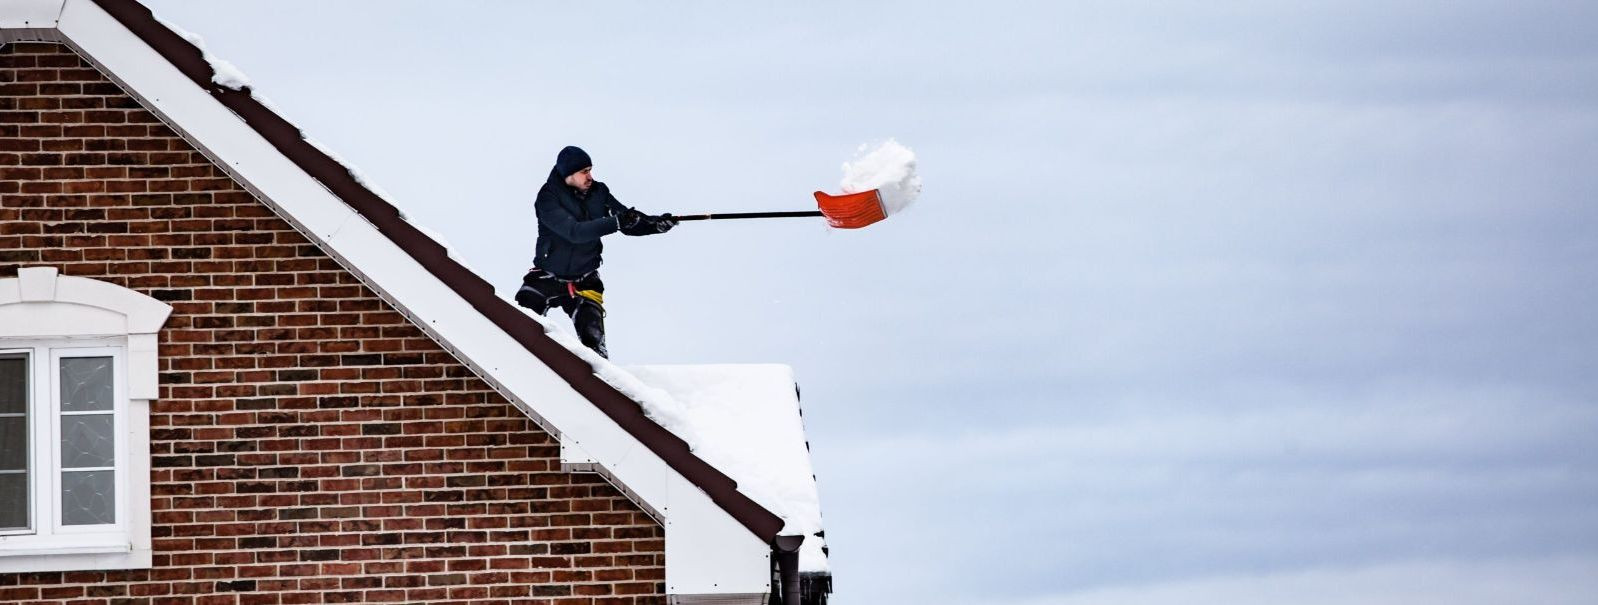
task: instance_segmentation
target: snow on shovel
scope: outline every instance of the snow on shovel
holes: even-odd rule
[[[890,139],[869,150],[862,144],[856,160],[843,165],[842,195],[833,195],[820,191],[813,192],[819,211],[805,211],[699,214],[672,217],[678,221],[824,216],[831,227],[845,229],[857,229],[878,222],[908,206],[920,194],[921,184],[916,169],[915,152]]]

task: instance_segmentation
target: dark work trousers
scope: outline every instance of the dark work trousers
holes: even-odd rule
[[[605,341],[603,297],[604,285],[596,271],[574,279],[561,278],[537,268],[533,268],[524,276],[522,285],[514,297],[518,304],[543,315],[551,308],[560,307],[571,319],[582,343],[602,356],[608,358]]]

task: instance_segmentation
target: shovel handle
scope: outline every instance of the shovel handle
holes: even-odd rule
[[[777,218],[800,217],[819,217],[824,215],[819,211],[792,211],[788,212],[768,212],[700,214],[690,215],[673,215],[671,220],[678,221],[714,220],[733,219]]]

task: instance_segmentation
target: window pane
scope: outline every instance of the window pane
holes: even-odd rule
[[[114,523],[114,471],[64,471],[62,475],[62,519],[64,525],[83,525]]]
[[[61,415],[62,440],[61,445],[61,457],[63,468],[114,467],[114,449],[113,414],[93,414],[91,415]]]
[[[0,356],[0,529],[25,529],[29,527],[29,513],[31,502],[29,491],[28,456],[28,367],[26,355]]]
[[[0,417],[0,471],[21,471],[27,469],[28,455],[28,422],[25,416]]]
[[[28,527],[29,494],[28,489],[28,473],[0,473],[0,530],[9,529],[20,529]]]
[[[0,358],[0,414],[15,413],[25,413],[27,409],[28,380],[27,360],[25,356],[12,355]]]
[[[88,411],[111,410],[113,402],[112,357],[61,358],[61,411]]]

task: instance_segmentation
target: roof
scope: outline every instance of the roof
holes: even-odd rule
[[[719,365],[664,365],[630,366],[625,368],[640,380],[669,394],[679,404],[678,412],[691,435],[697,436],[696,454],[745,482],[745,493],[789,522],[784,532],[807,536],[800,548],[799,564],[801,572],[824,572],[828,569],[818,492],[803,425],[799,391],[791,367],[778,364],[727,364]]]

